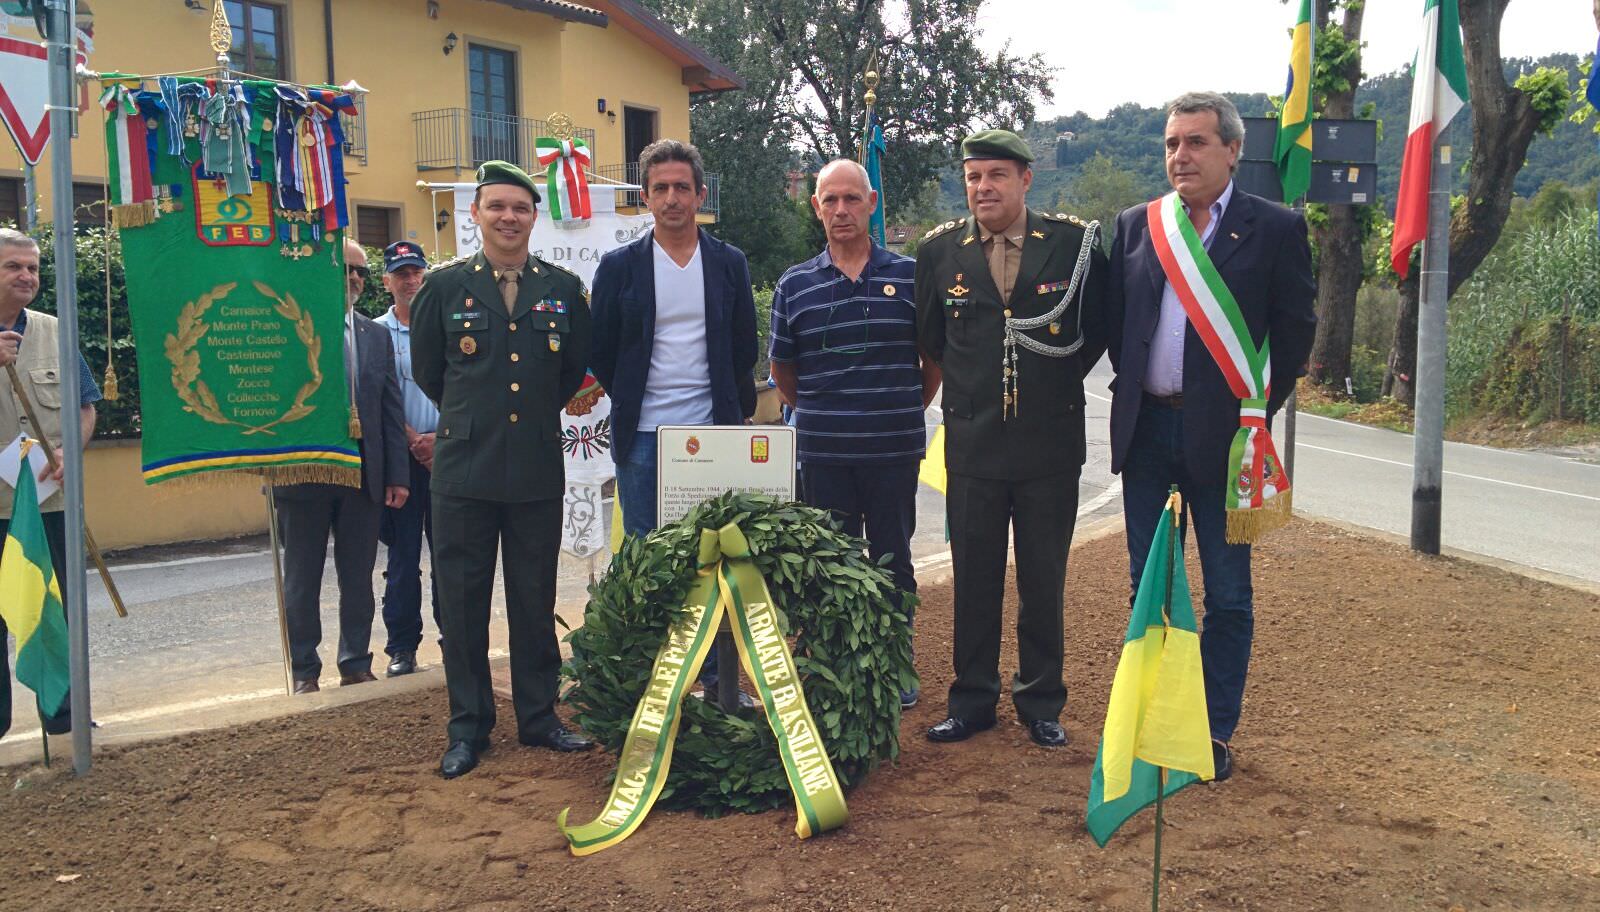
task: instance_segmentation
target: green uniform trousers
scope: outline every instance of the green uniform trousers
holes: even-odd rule
[[[1076,517],[1081,469],[1020,481],[1006,481],[949,473],[947,503],[954,573],[954,680],[949,692],[948,711],[952,716],[979,723],[994,719],[1001,684],[999,671],[1002,607],[1006,576],[1008,532],[1014,532],[1018,597],[1017,633],[1019,668],[1012,685],[1012,699],[1021,722],[1057,721],[1068,696],[1063,677],[1063,601],[1067,557]]]
[[[519,736],[531,736],[557,723],[554,710],[561,659],[554,621],[557,564],[559,560],[562,500],[550,499],[510,503],[445,495],[434,489],[432,499],[435,542],[434,571],[439,591],[439,619],[451,714],[448,726],[448,740],[484,745],[497,720],[488,657],[488,632],[497,547],[503,562],[513,700]]]

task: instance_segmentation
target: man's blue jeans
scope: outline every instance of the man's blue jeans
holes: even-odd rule
[[[1253,596],[1251,580],[1251,547],[1226,543],[1225,478],[1192,480],[1185,466],[1181,410],[1146,402],[1140,411],[1132,445],[1122,473],[1125,520],[1132,588],[1135,592],[1172,483],[1179,486],[1198,547],[1205,591],[1201,650],[1211,736],[1224,742],[1232,738],[1240,713],[1253,637]]]
[[[657,495],[658,481],[657,452],[657,433],[640,431],[634,435],[630,450],[617,465],[617,489],[621,500],[624,534],[639,537],[646,536],[657,527]],[[699,678],[709,694],[714,688],[717,680],[717,652],[712,648],[704,662]]]

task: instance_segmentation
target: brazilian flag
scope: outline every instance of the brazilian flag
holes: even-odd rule
[[[35,691],[42,715],[55,714],[67,696],[69,688],[68,640],[61,594],[53,568],[31,468],[26,457],[20,463],[11,518],[0,559],[0,615],[16,639],[16,679]]]
[[[1121,656],[1113,681],[1102,738],[1092,775],[1086,815],[1087,829],[1101,848],[1124,822],[1156,800],[1158,787],[1168,796],[1194,782],[1214,778],[1214,771],[1198,634],[1176,527],[1182,506],[1178,494],[1171,495],[1153,540],[1134,602]]]
[[[1314,56],[1312,13],[1312,0],[1301,0],[1299,13],[1293,30],[1288,78],[1277,128],[1274,155],[1285,204],[1291,205],[1309,190],[1312,158],[1312,79]]]

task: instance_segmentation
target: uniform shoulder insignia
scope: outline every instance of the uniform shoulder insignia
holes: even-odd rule
[[[1048,221],[1068,222],[1081,228],[1087,228],[1090,224],[1077,216],[1067,213],[1056,213],[1054,214],[1044,213],[1043,216]]]
[[[923,240],[928,240],[943,234],[957,227],[964,226],[966,222],[966,217],[955,220],[947,221],[933,228],[924,235]]]
[[[539,264],[547,267],[554,271],[567,274],[581,283],[582,281],[581,277],[569,268],[541,259],[543,258],[534,257],[535,261]]]
[[[438,263],[430,267],[426,272],[430,273],[461,265],[468,261],[472,257],[469,255],[463,255],[450,260]]]

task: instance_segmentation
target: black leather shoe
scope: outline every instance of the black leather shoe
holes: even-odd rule
[[[399,651],[392,658],[386,669],[386,677],[393,677],[407,675],[416,671],[415,651]]]
[[[316,693],[320,690],[319,683],[316,678],[308,678],[306,679],[295,679],[293,686],[293,694],[298,695]]]
[[[1064,729],[1059,723],[1052,720],[1035,720],[1026,724],[1030,737],[1037,744],[1043,747],[1060,747],[1066,745],[1068,739]]]
[[[993,718],[979,722],[970,721],[954,716],[950,716],[930,728],[927,733],[928,739],[935,742],[948,743],[963,741],[977,733],[993,727],[995,723]]]
[[[451,744],[441,759],[440,772],[445,779],[452,779],[468,773],[479,764],[479,750],[468,741],[456,741]]]
[[[1212,781],[1219,782],[1225,781],[1230,778],[1233,772],[1233,757],[1230,746],[1224,742],[1213,739],[1212,744],[1214,767],[1214,776]]]
[[[347,686],[376,681],[375,677],[370,670],[363,670],[351,673],[342,673],[340,680],[341,686]]]
[[[558,723],[546,729],[527,735],[519,735],[519,742],[528,746],[544,747],[561,752],[575,752],[589,750],[593,745],[593,741],[569,730]]]

